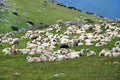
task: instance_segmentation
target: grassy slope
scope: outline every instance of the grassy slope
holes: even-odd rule
[[[11,12],[15,11],[17,10],[19,14],[19,16],[14,15],[11,13],[12,14],[4,13],[6,19],[10,21],[6,22],[0,23],[0,32],[6,32],[12,30],[9,28],[13,25],[16,26],[20,28],[22,28],[26,27],[26,23],[27,21],[31,21],[35,23],[37,26],[40,23],[54,23],[58,20],[60,19],[64,21],[75,20],[77,19],[75,18],[78,18],[82,20],[86,18],[89,18],[94,20],[98,20],[102,19],[103,20],[102,18],[95,16],[73,10],[68,9],[64,7],[59,6],[55,4],[53,4],[49,2],[48,1],[47,6],[43,5],[44,4],[45,4],[44,0],[33,0],[35,1],[27,0],[8,0],[7,2],[9,6],[10,7],[8,7]]]
[[[113,62],[120,62],[120,57],[98,57],[98,55],[93,57],[88,57],[84,56],[78,59],[69,60],[65,61],[51,62],[46,62],[36,63],[38,62],[31,63],[27,63],[26,58],[27,55],[18,55],[6,56],[2,55],[5,53],[1,53],[0,56],[0,80],[89,80],[119,80],[120,76],[120,64],[113,64]],[[118,39],[113,39],[111,43],[110,41],[107,46],[97,48],[93,47],[96,45],[89,46],[71,47],[72,49],[79,50],[89,48],[92,50],[94,50],[97,54],[105,47],[111,49],[116,41],[120,40],[120,38],[116,38]],[[28,39],[20,41],[19,45],[15,46],[18,48],[22,48],[26,46],[26,41],[27,43]],[[4,47],[0,49],[0,53],[2,49],[6,47],[10,47],[11,46],[6,43],[6,44],[3,44]],[[56,77],[54,75],[58,73],[64,73],[64,75]],[[14,76],[13,74],[17,72],[21,74],[20,76]],[[20,37],[18,32],[16,35],[16,36]],[[55,49],[59,49],[59,45],[58,47]]]
[[[0,49],[0,80],[119,80],[120,78],[120,65],[118,64],[113,65],[113,62],[117,61],[120,62],[120,57],[114,58],[115,57],[108,58],[110,57],[105,57],[101,58],[97,56],[92,57],[88,57],[84,56],[78,59],[71,60],[65,61],[51,62],[33,63],[27,63],[26,59],[26,55],[18,55],[8,56],[4,56],[2,52],[1,52],[3,48],[10,47],[11,46],[6,43],[2,45],[5,47],[1,48]],[[28,20],[32,20],[33,21],[37,24],[41,22],[43,22],[48,23],[48,22],[52,23],[56,22],[57,19],[69,20],[75,20],[75,17],[79,17],[78,16],[79,14],[84,16],[97,19],[96,17],[92,17],[83,13],[76,12],[70,11],[72,10],[65,9],[49,3],[49,6],[50,4],[52,8],[48,7],[51,12],[52,13],[54,13],[54,18],[50,16],[53,15],[53,14],[49,14],[49,17],[41,16],[37,17],[38,14],[36,13],[32,10],[27,10],[25,9],[30,9],[30,7],[25,6],[25,4],[21,4],[26,2],[26,4],[27,5],[28,5],[27,1],[31,1],[29,0],[19,0],[21,1],[15,0],[10,0],[11,3],[16,3],[17,9],[21,15],[22,17],[20,20],[22,23],[21,27],[25,26],[25,22]],[[98,48],[96,49],[93,44],[93,46],[89,46],[75,47],[71,49],[79,50],[83,48],[89,48],[99,53],[100,51],[103,47]],[[110,44],[104,47],[112,48],[112,47],[117,40],[120,40],[119,38],[117,39],[115,39],[111,42],[108,43]],[[32,7],[31,5],[32,3],[35,7],[36,8],[40,8],[36,6],[36,3],[40,3],[43,0],[34,0],[35,3],[29,2],[29,5]],[[23,40],[25,41],[20,41],[20,44],[16,47],[23,47],[27,44],[25,43],[29,40]],[[17,17],[12,15],[12,18],[9,14],[9,18],[7,15],[7,18],[12,19],[17,19]],[[64,75],[56,77],[54,75],[58,73],[64,73]],[[54,8],[55,9],[62,13],[60,14],[55,14],[54,12]],[[21,37],[19,36],[25,34],[23,33],[19,33],[15,35],[17,36],[15,37]],[[14,76],[13,74],[17,72],[21,74],[20,76]],[[25,15],[22,14],[22,11],[24,11],[28,14]],[[61,15],[65,15],[63,18],[60,17],[56,15]],[[27,16],[31,14],[32,12],[33,16]],[[65,10],[65,11],[64,14],[61,10]],[[78,14],[78,15],[74,15],[74,14]],[[11,24],[15,24],[13,23],[11,22]],[[65,13],[67,13],[67,15],[67,17],[66,14]],[[68,13],[72,13],[70,14],[68,14]],[[24,7],[26,8],[23,8]],[[24,16],[24,19],[23,17]]]

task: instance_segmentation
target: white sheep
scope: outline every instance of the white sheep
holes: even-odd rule
[[[11,42],[8,42],[13,45],[16,44],[20,43],[19,42],[19,38],[14,38],[14,40],[13,38]]]
[[[106,46],[108,44],[105,42],[100,42],[96,43],[95,47]]]
[[[78,52],[70,52],[72,53],[68,53],[67,56],[69,59],[75,59],[80,57]]]
[[[41,61],[39,57],[35,57],[27,56],[26,60],[27,58],[27,62],[40,62]]]
[[[28,42],[27,45],[26,49],[27,48],[28,49],[32,49],[37,47],[39,45],[35,44],[31,43],[32,42]]]
[[[80,42],[79,41],[78,46],[81,46],[85,44],[81,42]]]
[[[28,54],[30,51],[30,49],[19,49],[19,51],[23,54]]]
[[[109,54],[110,50],[107,48],[106,48],[102,49],[102,50],[99,54],[100,58],[102,56],[109,56]]]
[[[81,49],[82,50],[78,53],[81,57],[82,56],[86,53],[86,50],[85,49]]]
[[[95,56],[97,54],[95,52],[88,49],[86,49],[86,52],[87,56]]]

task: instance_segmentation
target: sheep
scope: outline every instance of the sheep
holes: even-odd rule
[[[35,40],[39,42],[43,39],[42,36],[40,36],[35,39]]]
[[[35,55],[36,53],[36,51],[31,51],[27,54],[30,55]]]
[[[54,58],[55,57],[57,61],[66,60],[69,58],[65,55],[59,54],[54,54]]]
[[[50,55],[45,53],[45,54],[40,55],[40,61],[49,61],[51,57]]]
[[[13,52],[10,48],[6,48],[1,51],[5,53],[4,55],[12,55],[13,53]]]
[[[69,53],[72,52],[70,49],[62,48],[61,49],[56,51],[57,54],[61,54],[64,55]]]
[[[27,58],[27,62],[40,62],[41,61],[39,57],[35,57],[27,56],[26,60]]]
[[[87,36],[88,39],[95,39],[95,35],[94,37],[93,33],[88,33]]]
[[[53,39],[50,40],[50,44],[53,46],[57,46],[57,40],[53,38]]]
[[[13,45],[15,44],[19,44],[19,38],[14,38],[14,40],[13,38],[11,42],[8,42]]]
[[[41,46],[45,47],[49,47],[50,45],[50,43],[48,42],[46,43],[42,43]]]
[[[114,57],[116,57],[120,56],[120,52],[113,52],[111,55]]]
[[[120,41],[116,41],[118,42],[115,42],[114,46],[117,47],[119,47],[120,49]]]
[[[81,42],[80,42],[79,41],[78,46],[81,46],[85,44]]]
[[[103,50],[99,53],[99,57],[104,56],[108,56],[109,55],[108,52],[111,51],[107,48],[106,48],[102,49]]]
[[[85,49],[81,49],[82,50],[78,53],[81,57],[82,56],[86,53],[86,50]]]
[[[33,34],[31,35],[30,36],[31,41],[32,40],[38,38],[40,36],[37,34]]]
[[[28,54],[30,51],[30,49],[19,49],[19,51],[23,54]]]
[[[105,42],[100,42],[96,43],[95,47],[106,46],[108,44]]]
[[[70,52],[72,53],[68,53],[67,56],[69,59],[75,59],[80,57],[78,52]]]
[[[113,48],[112,49],[112,50],[107,51],[104,55],[104,56],[108,56],[111,57],[111,56],[115,57],[120,56],[120,49],[117,47]]]
[[[47,32],[45,30],[42,30],[38,31],[38,34],[45,34]]]
[[[56,30],[56,32],[60,32],[62,30],[60,28]]]
[[[85,45],[89,45],[87,46],[92,45],[93,45],[93,41],[90,39],[86,39],[85,42],[86,42]]]
[[[30,49],[35,48],[39,45],[35,44],[31,43],[33,42],[28,42],[27,45],[27,47],[25,48]]]
[[[113,47],[112,50],[114,52],[120,52],[120,48],[118,47]]]
[[[69,41],[69,39],[63,38],[61,38],[60,41],[61,44],[67,44]]]
[[[53,56],[52,55],[49,59],[49,61],[57,61],[57,58]]]
[[[95,52],[88,49],[86,49],[86,52],[87,56],[93,56],[97,54]]]
[[[46,29],[46,31],[52,31],[53,29],[54,28],[50,28]]]
[[[33,34],[33,31],[32,30],[28,30],[27,33],[32,34]]]
[[[2,52],[6,53],[3,55],[11,55],[20,53],[21,52],[17,49],[9,48],[5,48],[5,50],[4,48]]]
[[[78,41],[75,39],[73,39],[69,41],[68,44],[69,48],[71,45],[72,47],[77,46],[78,46]]]
[[[87,38],[86,34],[82,34],[79,38],[79,40],[83,41]]]

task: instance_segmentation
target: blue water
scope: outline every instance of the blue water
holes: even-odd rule
[[[94,13],[98,15],[100,15],[113,20],[117,18],[120,18],[120,0],[56,0],[57,2],[62,3],[68,6],[72,6],[85,12],[89,12]]]

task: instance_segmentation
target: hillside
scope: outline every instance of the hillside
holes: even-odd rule
[[[119,80],[120,78],[120,26],[119,21],[108,21],[104,19],[97,16],[86,14],[86,13],[60,6],[59,6],[48,1],[42,0],[7,0],[7,4],[5,8],[4,6],[5,12],[2,8],[1,13],[0,33],[5,33],[2,37],[0,34],[0,80]],[[79,26],[78,25],[70,24],[69,26],[57,23],[56,21],[59,20],[67,21],[73,21],[71,22],[77,21],[78,17],[81,22],[87,20],[88,22],[83,23]],[[29,28],[28,26],[35,25],[31,27],[37,26],[42,23],[49,24],[53,24],[46,28],[34,29],[26,31],[23,31],[25,28]],[[11,26],[14,27],[20,28],[23,32],[12,32],[6,33],[4,32],[12,31]],[[27,22],[32,23],[28,25]]]
[[[116,30],[115,26],[112,26],[113,23],[109,23],[105,24],[105,27],[109,25],[108,29],[107,29],[102,26],[101,26],[100,31],[102,30],[103,31],[99,33],[99,31],[98,26],[102,25],[103,23],[102,24],[86,24],[80,27],[74,25],[67,27],[58,26],[56,30],[56,27],[57,25],[53,27],[44,28],[37,30],[30,30],[24,33],[16,33],[12,35],[3,36],[1,42],[2,42],[2,46],[0,46],[0,80],[119,80],[120,76],[120,49],[116,47],[118,54],[117,58],[113,56],[113,53],[105,56],[104,55],[100,57],[99,54],[103,49],[110,49],[110,53],[115,47],[115,43],[119,47],[120,47],[120,33],[114,37],[111,36],[113,40],[109,40],[110,37],[108,35],[110,31],[110,33],[116,31]],[[54,58],[57,60],[49,60],[38,61],[41,60],[41,56],[43,54],[51,54],[55,56],[53,57],[57,57],[53,54],[58,54],[67,55],[71,53],[72,52],[82,52],[80,51],[85,50],[85,52],[76,59],[76,57],[74,58],[69,58],[71,57],[65,58],[60,57],[58,58]],[[77,46],[79,45],[70,45],[69,48],[65,48],[63,49],[59,47],[63,44],[69,44],[65,41],[61,41],[66,38],[67,36],[67,40],[72,41],[77,39],[84,44]],[[11,45],[11,42],[13,42],[13,40],[9,41],[11,38],[14,39],[18,38],[19,39],[19,43],[13,44],[16,46]],[[89,48],[93,53],[93,50],[96,54],[97,55],[87,56],[88,52],[87,52]],[[28,35],[32,33],[32,35],[36,34],[40,36],[36,39],[32,39],[32,36]],[[105,44],[101,46],[96,46],[97,43],[102,41],[106,43]],[[84,30],[85,28],[86,34],[84,36],[84,32],[78,33],[77,29],[78,30]],[[30,50],[29,52],[25,53],[24,49]],[[65,52],[69,50],[70,50],[70,53],[63,53],[65,50]],[[49,46],[44,47],[43,44],[48,44]],[[98,32],[98,35],[94,35],[95,32]],[[89,43],[87,42],[93,39],[93,41]],[[35,45],[31,49],[30,45]],[[83,39],[83,36],[88,37]],[[48,52],[46,51],[47,49],[46,47],[48,47]],[[89,26],[89,30],[87,27],[85,26]],[[120,29],[120,27],[116,27],[119,28],[118,33]],[[55,40],[55,44],[51,44],[54,42]],[[58,31],[57,30],[60,29],[60,32]],[[28,60],[28,57],[32,57],[30,58]],[[92,39],[91,38],[90,34],[91,36],[92,34]],[[111,58],[109,55],[112,55]],[[119,43],[115,42],[119,41]],[[49,49],[50,49],[50,53],[49,53]],[[67,33],[67,34],[64,33],[68,32]],[[42,54],[41,54],[41,50],[42,52]],[[91,25],[92,25],[92,29],[91,26]],[[59,52],[57,51],[60,50]],[[49,59],[50,55],[48,58]]]
[[[83,20],[87,18],[94,20],[104,20],[104,19],[97,16],[92,15],[84,13],[85,12],[80,12],[76,10],[69,9],[65,7],[59,6],[56,4],[54,4],[50,2],[47,0],[33,0],[35,1],[27,0],[6,0],[4,9],[0,11],[0,12],[3,17],[3,21],[1,22],[0,23],[0,33],[11,31],[11,26],[14,26],[19,28],[23,28],[27,27],[26,23],[29,21],[35,24],[35,25],[39,25],[41,23],[45,23],[49,24],[56,23],[57,20],[61,20],[66,21],[74,20],[78,19]]]

